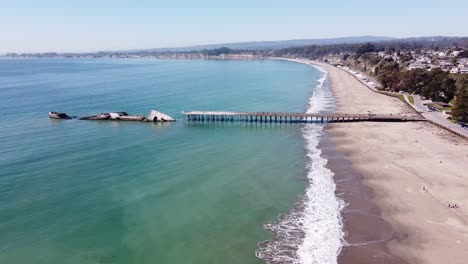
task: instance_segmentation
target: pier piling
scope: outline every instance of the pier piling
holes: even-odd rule
[[[333,123],[338,122],[342,123],[347,122],[361,122],[365,121],[370,122],[394,122],[425,121],[425,119],[419,116],[413,115],[408,116],[379,114],[349,114],[333,113],[329,114],[315,113],[293,113],[271,112],[224,112],[202,111],[192,111],[188,112],[182,112],[188,122],[230,122],[281,123]]]

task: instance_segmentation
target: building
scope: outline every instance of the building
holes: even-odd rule
[[[431,63],[431,59],[427,57],[423,56],[418,58],[417,57],[416,62],[421,63]]]
[[[450,69],[454,66],[453,65],[450,61],[446,60],[439,60],[438,63],[439,67],[443,69]]]
[[[411,63],[408,67],[409,70],[420,69],[425,69],[427,68],[427,64],[423,63],[415,62],[416,63]]]
[[[457,51],[453,51],[451,55],[454,57],[457,57],[461,52],[461,50],[455,50]]]
[[[457,61],[459,62],[459,66],[464,66],[468,67],[468,58],[461,58]],[[460,67],[458,68],[462,68],[464,67]]]

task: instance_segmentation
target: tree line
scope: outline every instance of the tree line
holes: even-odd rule
[[[418,69],[408,70],[391,58],[380,58],[374,55],[366,54],[359,56],[357,54],[347,58],[348,63],[374,76],[380,83],[384,89],[394,92],[401,91],[414,94],[418,94],[435,102],[451,103],[452,107],[452,117],[457,121],[468,122],[468,74],[452,74],[437,68],[430,71],[423,69]]]
[[[340,54],[346,63],[367,72],[375,77],[382,85],[385,89],[396,92],[401,91],[412,93],[419,94],[436,102],[443,102],[452,104],[452,115],[455,120],[463,122],[468,122],[468,74],[451,74],[440,69],[434,69],[427,71],[423,69],[407,70],[404,66],[390,58],[382,58],[376,55],[376,52],[383,51],[387,53],[397,53],[402,64],[406,63],[412,59],[410,52],[414,52],[418,53],[423,49],[441,50],[465,48],[457,57],[464,58],[468,57],[468,38],[442,38],[435,40],[423,38],[405,42],[397,41],[390,41],[361,44],[309,45],[311,46],[294,47],[273,51],[274,56],[302,57],[312,59],[317,59],[332,54]]]
[[[344,44],[322,45],[312,45],[297,47],[292,47],[272,51],[275,56],[293,56],[314,59],[331,54],[355,54],[362,55],[371,52],[377,52],[381,51],[390,53],[393,52],[399,52],[414,51],[418,52],[424,49],[443,50],[455,47],[464,48],[468,48],[468,37],[460,38],[452,38],[449,37],[445,38],[439,38],[435,39],[431,38],[417,38],[406,40],[398,40],[375,42],[364,44]]]
[[[468,122],[468,74],[452,74],[437,68],[430,71],[423,69],[419,69],[407,70],[392,59],[377,59],[369,55],[366,60],[368,66],[373,67],[373,75],[381,84],[386,89],[395,92],[403,91],[409,93],[418,94],[435,102],[443,102],[452,104],[452,116],[455,120],[463,122]]]

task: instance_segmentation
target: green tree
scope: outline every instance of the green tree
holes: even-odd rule
[[[376,50],[376,46],[370,43],[363,44],[365,45],[360,46],[356,52],[357,55],[360,56],[369,52],[375,52]]]
[[[376,76],[377,78],[384,88],[388,88],[391,90],[395,90],[399,82],[399,78],[400,70],[398,63],[393,61],[394,60],[384,60],[376,69]]]
[[[461,122],[468,123],[468,75],[464,74],[460,75],[456,82],[457,90],[455,101],[452,108],[452,115],[454,119]]]
[[[463,50],[458,56],[458,58],[468,58],[468,50]]]

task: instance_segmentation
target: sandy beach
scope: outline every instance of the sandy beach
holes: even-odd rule
[[[347,183],[348,190],[340,195],[351,204],[344,210],[345,226],[347,233],[346,241],[352,245],[344,248],[340,263],[364,263],[361,255],[366,255],[367,263],[466,263],[468,257],[468,141],[465,140],[426,122],[406,123],[371,123],[364,122],[333,124],[328,126],[326,138],[334,147],[339,158],[350,163],[347,170],[344,164],[330,164],[335,170],[338,191],[340,187],[340,180],[360,180],[367,190],[355,186],[354,191],[359,197],[355,199],[349,189],[352,184]],[[413,113],[409,107],[397,99],[373,92],[347,73],[330,65],[318,63],[327,70],[332,90],[338,102],[337,112],[358,113],[372,112],[386,114]],[[379,219],[372,218],[360,218],[353,220],[353,216],[359,215],[364,207],[370,212],[379,214]],[[449,208],[449,204],[457,204],[459,208]],[[362,199],[363,195],[370,200],[371,204]],[[377,249],[382,242],[385,250]],[[365,237],[365,243],[355,242]]]

